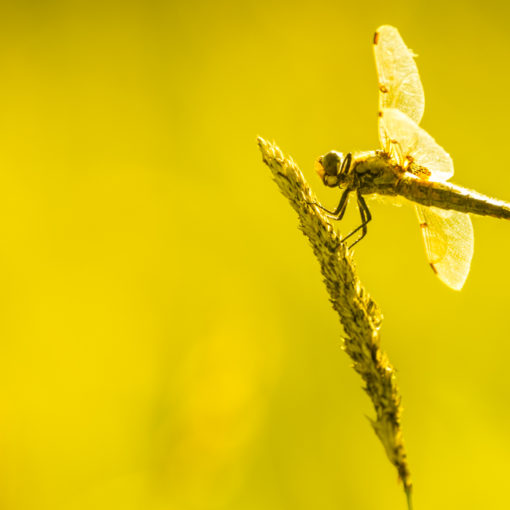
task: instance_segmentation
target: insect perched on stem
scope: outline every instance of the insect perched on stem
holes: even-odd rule
[[[468,213],[510,219],[510,204],[496,200],[448,182],[454,173],[452,159],[419,124],[424,113],[424,93],[413,54],[406,46],[396,28],[389,26],[382,26],[376,31],[373,42],[379,85],[379,136],[382,150],[344,155],[340,152],[332,151],[319,158],[316,163],[316,169],[324,184],[330,187],[340,187],[343,191],[338,207],[332,212],[320,206],[332,219],[341,220],[345,212],[350,194],[355,192],[361,219],[361,225],[344,238],[344,241],[361,231],[360,236],[350,246],[357,244],[367,234],[367,225],[372,218],[364,198],[365,195],[401,196],[414,202],[425,244],[428,260],[433,270],[444,283],[453,289],[461,290],[468,275],[473,254],[474,242],[472,223]]]

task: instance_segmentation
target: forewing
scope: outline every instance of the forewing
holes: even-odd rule
[[[379,110],[386,108],[396,108],[405,114],[417,124],[421,121],[424,110],[424,92],[412,51],[407,48],[397,29],[391,26],[383,25],[377,30],[374,36],[374,51],[379,84]]]
[[[469,215],[455,211],[429,207],[415,206],[424,240],[427,257],[432,269],[444,283],[454,290],[461,290],[464,284],[469,272],[474,249],[474,237],[472,224]]]
[[[429,180],[438,181],[445,181],[452,177],[454,172],[452,159],[446,151],[440,146],[435,141],[431,136],[404,113],[394,108],[380,110],[379,118],[379,129],[381,145],[386,152],[399,164],[415,174],[422,167],[430,172]]]

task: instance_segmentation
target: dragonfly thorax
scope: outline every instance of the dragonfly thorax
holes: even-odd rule
[[[359,190],[360,194],[385,194],[394,195],[398,182],[406,171],[402,167],[394,163],[386,153],[382,151],[374,151],[370,152],[360,153],[354,156],[347,181],[347,185],[353,189]]]

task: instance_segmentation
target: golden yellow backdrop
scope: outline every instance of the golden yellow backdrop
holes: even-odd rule
[[[0,509],[109,509],[135,510],[405,509],[403,492],[366,418],[373,412],[341,347],[340,327],[330,307],[317,265],[291,210],[272,182],[255,144],[257,134],[275,141],[296,160],[326,205],[334,206],[338,192],[324,189],[312,170],[315,157],[331,149],[345,151],[377,148],[377,88],[371,41],[374,30],[385,22],[397,26],[407,44],[416,51],[427,102],[423,126],[453,155],[457,183],[510,200],[510,174],[508,169],[510,12],[506,2],[355,2],[321,0],[314,2],[293,1],[137,2],[3,2],[0,14]],[[510,400],[508,324],[510,223],[474,218],[476,245],[471,274],[462,293],[451,292],[436,279],[427,265],[413,209],[374,203],[369,235],[355,251],[360,276],[384,311],[383,343],[397,369],[404,402],[404,430],[415,487],[415,509],[504,508],[508,499]]]

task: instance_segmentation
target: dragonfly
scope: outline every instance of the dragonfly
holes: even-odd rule
[[[498,218],[510,219],[510,203],[490,198],[474,191],[448,182],[454,173],[452,157],[419,125],[424,112],[424,92],[413,53],[406,45],[395,27],[385,25],[378,28],[374,35],[373,44],[378,77],[379,95],[378,127],[381,150],[346,154],[332,150],[316,160],[316,170],[325,185],[329,187],[338,187],[343,190],[338,206],[333,212],[319,205],[330,219],[341,220],[345,213],[350,195],[355,195],[362,223],[343,239],[346,240],[358,232],[358,239],[351,244],[350,249],[367,234],[367,226],[372,218],[364,196],[375,195],[404,198],[414,202],[429,264],[441,281],[454,290],[462,289],[469,272],[474,249],[474,235],[470,214],[491,216]]]

